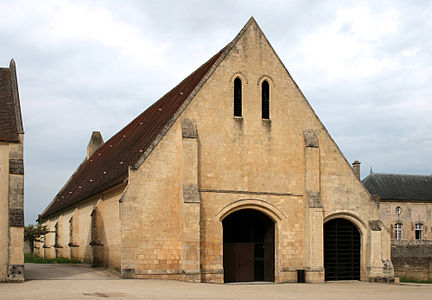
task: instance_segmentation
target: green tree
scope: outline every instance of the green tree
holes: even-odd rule
[[[35,241],[37,242],[41,241],[41,239],[45,234],[49,232],[46,227],[47,226],[43,226],[40,224],[35,225],[28,225],[24,227],[24,239],[28,241],[29,241],[31,258],[33,258],[34,254],[34,245]]]

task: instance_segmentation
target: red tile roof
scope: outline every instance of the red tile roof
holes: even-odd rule
[[[138,165],[140,159],[156,140],[158,136],[176,115],[177,112],[208,72],[225,50],[224,48],[175,87],[115,135],[102,146],[86,161],[82,164],[42,214],[41,218],[47,217],[59,211],[100,193],[123,182],[128,177],[128,167]]]
[[[16,116],[16,108],[13,96],[12,78],[13,74],[10,68],[0,68],[0,141],[14,142],[18,142],[19,140]]]

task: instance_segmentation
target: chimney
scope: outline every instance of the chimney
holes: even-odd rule
[[[87,148],[87,160],[91,157],[98,148],[104,144],[103,138],[102,137],[100,131],[93,131],[89,142]]]
[[[356,162],[355,160],[352,164],[354,172],[358,179],[360,179],[360,162],[356,160]]]

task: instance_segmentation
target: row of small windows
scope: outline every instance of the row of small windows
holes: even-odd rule
[[[270,119],[270,94],[269,83],[265,79],[261,85],[261,90],[262,112],[262,119]],[[242,83],[241,79],[237,77],[234,81],[234,116],[238,117],[242,117]]]
[[[424,238],[423,231],[423,224],[419,223],[415,224],[415,239],[420,240]],[[403,239],[402,232],[402,224],[400,223],[396,223],[394,229],[395,227],[395,230],[394,235],[396,240],[401,240]]]

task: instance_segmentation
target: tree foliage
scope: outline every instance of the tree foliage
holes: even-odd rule
[[[29,241],[31,254],[31,258],[33,258],[34,250],[34,243],[42,241],[43,238],[45,234],[49,232],[46,227],[47,226],[43,226],[40,224],[35,225],[28,225],[24,227],[24,239],[28,241]]]

